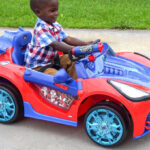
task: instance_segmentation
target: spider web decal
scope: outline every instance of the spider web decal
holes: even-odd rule
[[[48,102],[55,106],[65,110],[68,110],[71,106],[71,105],[75,99],[75,98],[67,94],[61,92],[44,86],[34,85],[37,91],[41,96],[43,98]]]

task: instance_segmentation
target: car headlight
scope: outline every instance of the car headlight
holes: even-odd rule
[[[140,90],[136,88],[123,83],[112,80],[108,80],[109,83],[124,96],[128,99],[132,101],[138,101],[136,102],[141,101],[142,101],[150,99],[150,94],[144,91]]]

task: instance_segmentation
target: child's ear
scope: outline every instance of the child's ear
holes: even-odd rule
[[[39,16],[41,12],[39,11],[41,10],[36,8],[35,11],[35,13]]]

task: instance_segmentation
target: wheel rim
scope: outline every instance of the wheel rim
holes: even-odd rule
[[[14,101],[11,95],[6,91],[2,89],[0,89],[0,121],[2,122],[6,122],[10,120],[14,117],[15,111],[15,107],[16,109]]]
[[[123,127],[122,122],[121,122],[119,117],[112,111],[108,109],[97,109],[93,111],[89,114],[89,115],[86,120],[86,126],[87,132],[91,139],[97,143],[101,145],[103,145],[110,146],[115,144],[120,141],[121,137],[122,139],[123,131]]]

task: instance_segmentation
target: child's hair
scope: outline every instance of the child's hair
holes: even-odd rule
[[[36,9],[40,9],[43,8],[43,4],[44,5],[52,0],[30,0],[30,6],[33,12],[35,12]]]

